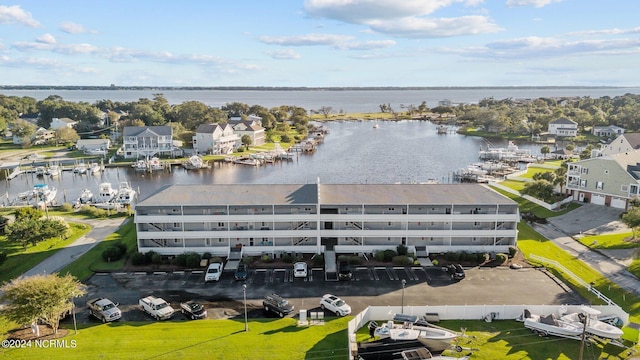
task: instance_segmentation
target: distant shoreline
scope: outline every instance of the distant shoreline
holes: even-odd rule
[[[636,88],[639,86],[457,86],[413,87],[409,86],[405,87],[388,86],[372,87],[278,87],[256,86],[216,86],[212,87],[196,86],[117,86],[95,86],[31,85],[0,85],[0,90],[77,90],[81,91],[92,90],[111,90],[115,91],[122,90],[192,90],[196,91],[203,90],[209,91],[213,90],[256,91],[348,91],[357,90],[361,91],[374,90],[383,90],[387,91],[400,90],[472,90],[495,89],[573,89],[615,89]]]

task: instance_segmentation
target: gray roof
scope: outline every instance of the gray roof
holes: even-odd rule
[[[640,147],[640,133],[626,133],[622,135],[620,136],[622,136],[627,140],[634,150],[635,149],[639,149]]]
[[[123,130],[123,136],[137,136],[143,132],[148,130],[154,133],[159,136],[172,136],[172,128],[169,126],[148,126],[144,127],[130,126],[125,126]]]
[[[563,118],[560,118],[551,122],[551,124],[570,124],[577,125],[577,123],[565,117],[561,117]]]
[[[475,184],[322,184],[217,184],[213,185],[167,185],[137,204],[141,206],[203,205],[229,205],[314,204],[318,203],[318,187],[319,185],[321,203],[334,205],[347,204],[455,204],[505,204],[516,205],[514,201],[482,185]]]
[[[218,126],[218,124],[200,124],[197,129],[196,132],[197,133],[206,133],[211,134],[215,131]]]

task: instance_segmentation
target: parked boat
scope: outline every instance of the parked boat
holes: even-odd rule
[[[438,125],[437,130],[437,134],[447,134],[448,132],[448,127],[445,125]]]
[[[87,167],[85,163],[79,163],[74,167],[73,172],[77,174],[86,174],[87,172]]]
[[[577,312],[567,314],[561,317],[561,320],[572,323],[582,329],[583,325],[580,318],[583,315],[586,322],[586,326],[585,330],[587,334],[594,335],[601,338],[608,339],[620,339],[624,332],[619,328],[598,319],[601,314],[601,311],[585,306],[581,306],[579,311]]]
[[[80,204],[88,204],[92,202],[94,197],[93,193],[88,189],[87,188],[83,188],[81,192],[78,200]]]
[[[115,202],[121,204],[131,204],[135,199],[137,193],[129,184],[128,182],[121,182],[118,189],[115,199]]]
[[[88,171],[92,174],[95,174],[101,171],[102,170],[100,164],[93,162],[94,163],[90,163]]]
[[[100,203],[101,202],[109,202],[113,200],[117,193],[117,190],[113,188],[111,183],[107,182],[106,182],[99,184],[99,192],[98,194]]]
[[[395,340],[416,340],[420,342],[430,350],[436,352],[440,352],[450,347],[453,340],[460,335],[456,332],[431,324],[415,316],[396,314],[393,319],[374,329],[374,335],[381,338],[389,337]]]
[[[183,163],[183,167],[188,170],[196,170],[209,167],[208,166],[208,164],[204,162],[201,156],[197,155],[192,155],[187,161]]]
[[[60,175],[61,169],[59,165],[57,164],[51,164],[45,171],[45,175],[52,177],[56,177]]]
[[[141,172],[146,172],[148,169],[147,162],[144,160],[139,160],[132,164],[132,166],[136,171]]]
[[[51,205],[55,203],[55,199],[57,194],[57,189],[54,187],[50,187],[46,184],[35,184],[34,187],[35,199],[37,204],[39,205],[43,204],[47,205]]]
[[[375,129],[379,128],[379,125],[376,121],[373,126],[374,130]]]
[[[524,326],[534,332],[543,336],[552,335],[556,336],[573,338],[581,336],[583,329],[582,324],[576,324],[571,321],[567,321],[562,319],[558,319],[553,313],[546,316],[542,316],[537,314],[531,314],[529,310],[525,309],[524,312]]]
[[[158,157],[152,157],[148,162],[148,166],[150,170],[150,171],[154,171],[163,170],[164,168],[164,166]]]
[[[35,173],[37,177],[43,177],[45,174],[45,168],[43,166],[39,166],[35,168]]]
[[[468,360],[469,358],[468,356],[458,357],[454,357],[439,355],[433,355],[428,349],[423,347],[424,348],[419,348],[406,350],[402,351],[401,354],[403,360]]]
[[[118,210],[121,205],[117,203],[113,202],[101,202],[99,203],[94,203],[93,206],[100,209],[109,210]]]

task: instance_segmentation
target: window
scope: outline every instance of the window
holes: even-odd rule
[[[587,185],[587,180],[581,180],[580,186],[582,187],[586,187]]]
[[[630,185],[630,190],[628,191],[632,194],[637,194],[638,192],[638,185]]]
[[[218,225],[218,227],[222,227],[221,228],[225,226],[225,224],[221,222],[219,222]]]
[[[588,168],[582,168],[582,174],[588,174]]]
[[[624,192],[628,192],[628,187],[629,189],[628,185],[621,185],[621,191]]]
[[[596,183],[596,189],[601,190],[603,189],[603,182],[599,181],[597,182]]]

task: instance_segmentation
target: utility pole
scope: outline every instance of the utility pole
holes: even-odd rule
[[[586,334],[587,319],[585,315],[579,312],[578,316],[579,318],[581,323],[583,323],[583,329],[581,339],[581,343],[579,351],[579,360],[583,360],[583,353]]]

